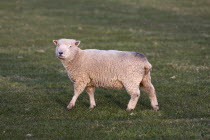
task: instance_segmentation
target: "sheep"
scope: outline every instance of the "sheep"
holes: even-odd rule
[[[151,105],[154,110],[158,110],[159,108],[157,99],[155,89],[151,81],[150,71],[152,66],[148,61],[146,57],[142,54],[137,52],[133,52],[112,50],[105,50],[89,49],[83,50],[79,48],[80,41],[72,39],[60,39],[58,40],[53,40],[53,42],[56,46],[56,55],[61,61],[68,74],[69,78],[73,82],[74,86],[74,95],[71,100],[67,107],[68,110],[72,109],[75,105],[77,99],[80,94],[85,90],[89,94],[90,104],[90,108],[94,108],[96,105],[94,97],[95,88],[117,89],[121,89],[125,88],[129,95],[130,95],[130,99],[126,110],[129,111],[135,109],[137,103],[140,96],[140,88],[148,93],[150,99]]]

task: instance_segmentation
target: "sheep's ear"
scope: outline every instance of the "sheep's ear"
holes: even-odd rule
[[[58,41],[57,40],[53,40],[53,42],[56,46]]]
[[[78,47],[80,43],[80,41],[76,41],[75,43],[75,47],[76,45]]]

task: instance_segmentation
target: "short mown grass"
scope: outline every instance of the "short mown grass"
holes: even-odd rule
[[[18,0],[1,0],[0,5],[0,125],[0,139],[115,139],[210,139],[209,125],[210,121],[210,45],[210,0],[109,0]],[[160,107],[160,111],[152,111],[147,94],[141,91],[141,97],[135,110],[131,112],[125,112],[129,97],[125,90],[117,90],[97,89],[95,96],[97,107],[89,110],[89,99],[86,93],[81,94],[74,109],[68,112],[65,108],[73,95],[73,87],[62,65],[55,56],[55,48],[51,40],[60,38],[74,38],[82,41],[80,47],[84,49],[110,49],[126,51],[137,51],[145,54],[153,66],[152,81],[156,89]]]

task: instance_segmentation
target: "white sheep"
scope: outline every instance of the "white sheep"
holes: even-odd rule
[[[96,105],[94,97],[94,92],[96,87],[111,89],[120,89],[125,88],[131,97],[127,107],[128,112],[129,111],[134,109],[140,96],[140,91],[139,87],[148,93],[152,106],[155,111],[159,109],[157,100],[155,90],[151,82],[150,71],[152,67],[145,56],[142,54],[137,52],[133,52],[110,50],[102,50],[90,49],[82,50],[78,47],[80,42],[73,39],[60,39],[58,40],[52,40],[56,46],[56,55],[61,61],[67,72],[69,77],[74,84],[74,95],[67,108],[69,110],[73,108],[78,97],[84,90],[89,94],[90,102],[90,108],[94,108]]]

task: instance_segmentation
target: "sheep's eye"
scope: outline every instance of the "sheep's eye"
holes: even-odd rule
[[[71,48],[73,46],[68,46]]]

